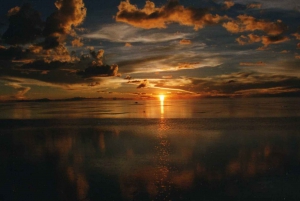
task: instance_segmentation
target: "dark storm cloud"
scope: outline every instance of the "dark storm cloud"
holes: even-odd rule
[[[29,43],[34,42],[37,38],[42,36],[42,29],[44,24],[42,20],[41,19],[39,12],[33,9],[30,4],[26,3],[21,8],[17,7],[14,8],[10,10],[8,14],[9,16],[9,24],[8,29],[4,32],[5,33],[1,36],[5,43],[13,45],[20,44],[25,44]]]
[[[155,7],[155,4],[151,1],[146,1],[144,8],[140,9],[133,5],[128,1],[122,1],[118,7],[119,10],[116,16],[116,21],[123,22],[127,23],[134,26],[146,29],[157,28],[166,28],[167,24],[174,23],[178,23],[181,25],[189,26],[193,26],[195,30],[201,29],[206,25],[216,24],[223,20],[228,18],[225,16],[213,15],[209,13],[207,9],[203,9],[201,8],[197,9],[193,8],[185,8],[184,6],[180,5],[178,0],[169,0],[165,6],[159,7]]]

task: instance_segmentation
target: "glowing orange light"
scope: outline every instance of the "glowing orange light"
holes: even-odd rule
[[[163,102],[165,97],[164,95],[159,95],[159,98],[161,102]]]

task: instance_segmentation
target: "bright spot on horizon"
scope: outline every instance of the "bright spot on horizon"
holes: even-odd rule
[[[159,95],[159,98],[161,102],[163,102],[165,97],[164,95]]]

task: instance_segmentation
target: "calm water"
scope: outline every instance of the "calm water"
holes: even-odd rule
[[[196,200],[300,200],[300,99],[294,98],[290,99],[270,98],[268,99],[209,99],[194,101],[139,101],[136,105],[135,101],[96,101],[33,103],[0,103],[0,200],[110,200]]]

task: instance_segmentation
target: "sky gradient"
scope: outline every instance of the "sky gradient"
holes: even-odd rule
[[[199,1],[185,0],[154,1],[86,0],[47,0],[41,1],[33,0],[27,1],[11,0],[4,3],[0,10],[0,100],[29,99],[49,98],[56,99],[76,97],[133,98],[157,98],[159,94],[164,94],[170,98],[227,97],[292,96],[300,96],[300,2],[296,0],[258,0],[254,1],[246,0],[221,1],[203,0]]]

